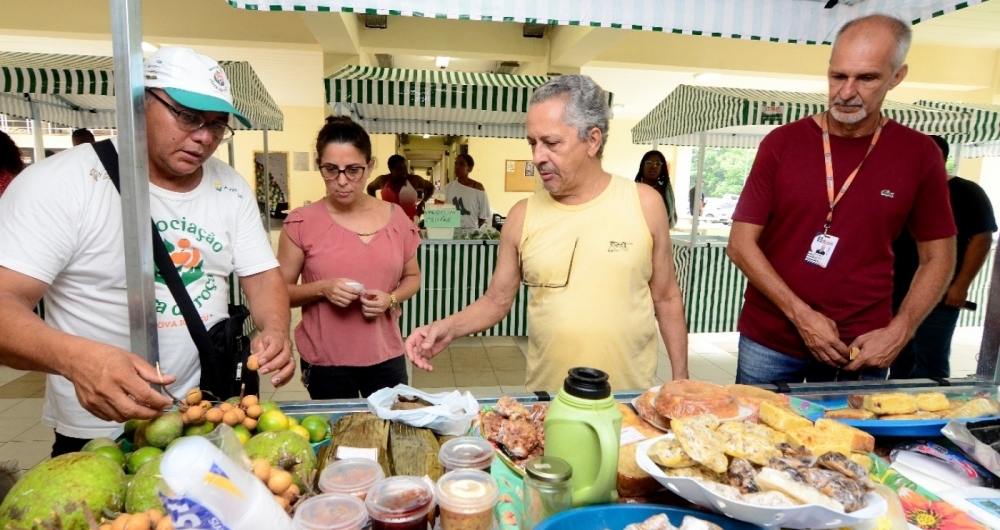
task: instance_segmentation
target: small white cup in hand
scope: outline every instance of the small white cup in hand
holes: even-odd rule
[[[350,287],[359,291],[359,293],[363,294],[364,292],[364,285],[361,283],[353,281],[346,281],[345,284]]]

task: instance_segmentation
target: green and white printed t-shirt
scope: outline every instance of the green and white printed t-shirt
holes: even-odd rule
[[[130,340],[120,196],[89,143],[85,144],[33,165],[20,174],[0,199],[0,265],[50,285],[44,297],[46,324],[65,332],[129,350]],[[214,156],[204,163],[201,183],[191,192],[175,193],[150,184],[151,215],[207,328],[228,316],[229,274],[245,277],[273,269],[278,265],[261,223],[252,190],[240,175]],[[157,273],[155,287],[161,371],[178,377],[170,391],[176,395],[200,384],[200,359],[180,312],[162,278]],[[72,382],[60,376],[48,375],[42,423],[69,437],[90,438],[110,435],[119,424],[100,420],[82,408],[77,399]],[[64,356],[73,352],[52,352]]]

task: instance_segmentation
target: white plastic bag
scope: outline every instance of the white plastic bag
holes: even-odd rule
[[[384,388],[370,395],[367,400],[369,411],[383,419],[400,422],[419,428],[428,428],[441,435],[461,436],[468,432],[479,411],[479,404],[470,392],[461,393],[457,390],[443,393],[429,394],[409,386],[400,384],[392,388]],[[399,396],[419,397],[433,404],[433,406],[409,410],[390,410],[397,401]]]

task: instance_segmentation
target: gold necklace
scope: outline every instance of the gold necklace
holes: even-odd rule
[[[367,233],[355,232],[359,237],[366,237],[374,235],[378,233],[381,229],[382,228],[378,229],[374,230],[376,231],[369,232]]]

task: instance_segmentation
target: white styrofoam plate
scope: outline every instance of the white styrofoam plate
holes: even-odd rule
[[[664,418],[658,416],[650,417],[644,412],[653,407],[637,407],[638,400],[642,399],[647,394],[643,393],[631,400],[632,407],[636,410],[639,417],[661,430],[665,432],[670,431],[669,421],[664,423]],[[749,407],[743,405],[739,405],[739,412],[736,416],[727,418],[719,418],[719,422],[726,421],[741,421],[750,417],[754,411]],[[655,393],[659,391],[660,386],[655,386],[649,389]]]
[[[671,491],[693,503],[738,520],[767,527],[799,529],[830,529],[850,526],[882,516],[887,511],[888,506],[884,498],[874,492],[869,492],[865,498],[868,504],[865,508],[851,513],[845,513],[815,504],[801,505],[789,507],[774,507],[760,506],[726,498],[704,487],[700,481],[695,479],[667,476],[647,455],[649,448],[659,440],[674,437],[672,433],[640,442],[636,451],[636,460],[640,467]]]

